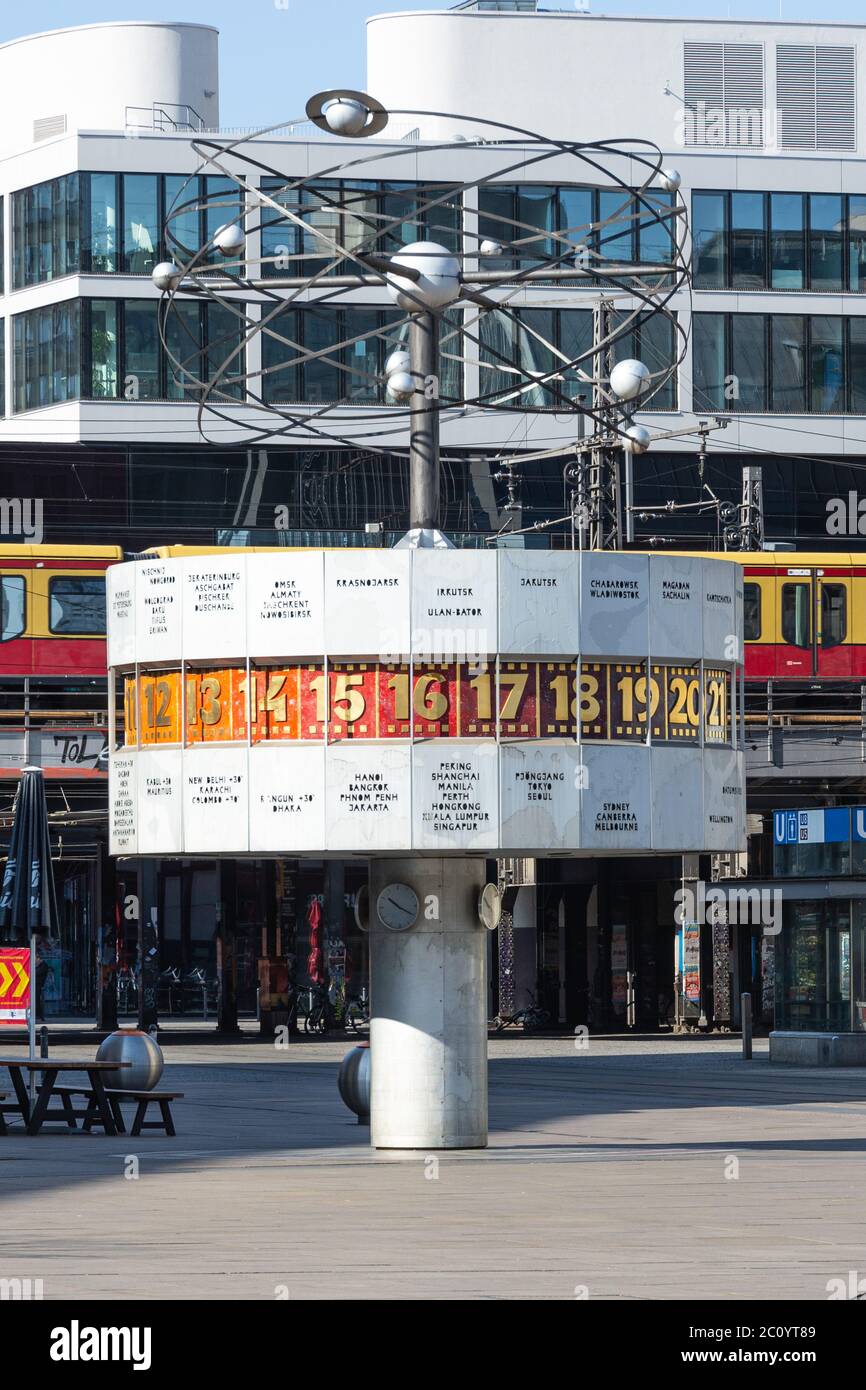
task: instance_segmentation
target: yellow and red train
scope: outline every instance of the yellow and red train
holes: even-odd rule
[[[745,575],[745,679],[751,681],[866,681],[866,554],[803,552],[727,553],[724,557],[743,564]],[[104,571],[125,557],[118,546],[0,545],[0,675],[93,676],[106,674]],[[166,546],[147,553],[162,556],[219,552],[221,548]]]

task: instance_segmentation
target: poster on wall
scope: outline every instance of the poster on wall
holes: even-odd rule
[[[683,995],[687,1003],[699,1006],[701,994],[700,965],[700,924],[691,922],[683,923]]]

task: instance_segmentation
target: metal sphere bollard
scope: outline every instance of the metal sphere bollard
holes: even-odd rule
[[[341,1098],[348,1108],[357,1115],[359,1124],[369,1123],[370,1111],[370,1054],[369,1043],[364,1042],[355,1046],[342,1059],[338,1074],[338,1086]]]
[[[106,1037],[97,1050],[97,1061],[130,1062],[131,1066],[103,1073],[104,1082],[107,1088],[130,1091],[145,1091],[153,1089],[159,1081],[164,1067],[164,1058],[160,1047],[149,1034],[138,1030],[122,1029]]]

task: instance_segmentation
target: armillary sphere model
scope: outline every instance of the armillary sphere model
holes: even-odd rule
[[[631,417],[636,407],[650,404],[677,370],[687,338],[668,305],[689,278],[686,219],[678,172],[664,168],[661,150],[643,138],[578,144],[503,123],[454,114],[455,124],[485,133],[444,143],[387,142],[389,121],[444,113],[390,111],[364,93],[334,89],[311,98],[306,115],[324,134],[354,141],[349,157],[332,159],[326,143],[320,169],[302,177],[266,162],[278,126],[235,141],[193,140],[207,183],[193,175],[167,214],[166,239],[174,258],[157,266],[152,278],[164,295],[160,334],[177,382],[199,403],[198,429],[206,436],[210,422],[231,423],[248,444],[273,440],[338,443],[397,453],[408,447],[425,466],[426,486],[414,500],[412,524],[423,531],[435,526],[440,421],[456,414],[501,417],[501,433],[486,425],[483,446],[501,457],[514,442],[514,416],[552,412],[588,416],[583,448],[644,453],[652,439]],[[587,289],[594,330],[556,343],[518,308],[531,306],[530,290]],[[564,185],[554,226],[539,225],[496,198],[496,189],[526,170]],[[183,305],[194,296],[219,306],[224,333],[210,338],[206,356],[187,325]],[[662,341],[646,322],[655,315],[666,318],[668,349],[646,364],[626,349],[639,322],[644,343]],[[412,184],[388,181],[389,198],[376,200],[370,175],[404,174],[408,155],[415,170]],[[186,230],[203,209],[212,232],[204,245],[189,245]],[[441,180],[442,164],[467,171],[459,183]],[[371,309],[377,288],[389,311],[358,316],[358,309]],[[587,208],[586,197],[603,184],[604,208]],[[302,309],[313,325],[301,338],[293,310]],[[366,149],[358,142],[373,135],[384,137]],[[312,390],[301,387],[305,372],[316,379]],[[287,166],[294,146],[284,145]]]

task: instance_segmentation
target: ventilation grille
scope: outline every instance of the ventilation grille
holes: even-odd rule
[[[764,45],[757,43],[688,43],[684,43],[684,94],[686,106],[684,132],[686,145],[717,146],[762,146],[764,142]]]
[[[779,44],[776,49],[777,84],[776,89],[780,125],[779,140],[781,147],[791,149],[852,150],[856,149],[856,59],[854,46],[845,46]]]
[[[54,116],[34,120],[33,127],[33,139],[35,143],[48,138],[66,133],[67,125],[66,114]]]

